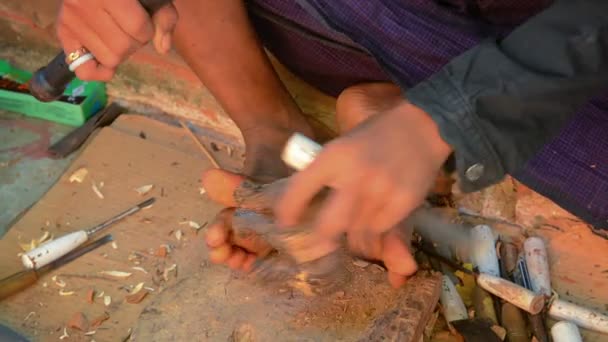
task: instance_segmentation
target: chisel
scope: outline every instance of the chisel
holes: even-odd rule
[[[89,237],[101,231],[116,222],[139,211],[144,208],[149,206],[154,203],[155,198],[150,198],[105,221],[98,225],[86,230],[81,230],[73,232],[46,243],[22,255],[22,262],[26,269],[39,269],[45,266],[72,251],[87,241]]]
[[[68,263],[81,256],[113,240],[111,235],[105,235],[105,236],[82,247],[72,251],[41,268],[36,270],[32,269],[22,271],[2,279],[0,279],[0,300],[11,296],[28,287],[37,282],[40,276]]]

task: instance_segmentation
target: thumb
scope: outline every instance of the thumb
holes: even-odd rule
[[[152,20],[154,25],[155,31],[153,42],[155,48],[159,53],[164,54],[170,50],[172,43],[172,35],[178,19],[178,14],[176,9],[171,2],[160,9],[153,15]]]

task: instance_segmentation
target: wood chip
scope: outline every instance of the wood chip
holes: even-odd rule
[[[97,296],[97,298],[99,298],[103,297],[105,292],[103,291],[101,291]]]
[[[52,234],[48,231],[46,231],[38,240],[38,245],[39,245],[47,241],[48,239],[48,241],[52,240]]]
[[[86,336],[91,336],[95,334],[96,332],[96,330],[92,330],[94,331],[89,331],[83,334]]]
[[[200,195],[204,195],[206,193],[206,189],[204,187],[200,187],[199,189],[199,193]]]
[[[181,241],[183,235],[182,231],[178,229],[177,231],[176,229],[175,235],[177,240],[180,241]]]
[[[69,178],[69,182],[72,183],[76,182],[81,183],[82,183],[88,174],[88,170],[86,168],[82,167],[75,171]]]
[[[69,338],[69,336],[67,332],[67,328],[65,326],[63,330],[63,335],[58,338],[61,340],[62,340],[66,338]]]
[[[91,328],[95,329],[101,325],[102,323],[110,318],[110,315],[106,312],[104,312],[104,314],[96,318],[91,321]]]
[[[179,224],[182,225],[187,224],[188,225],[192,228],[198,230],[202,228],[202,226],[196,222],[194,221],[183,221]]]
[[[103,199],[105,198],[98,187],[95,183],[96,182],[92,182],[92,189],[97,196],[101,199]]]
[[[33,312],[29,312],[27,316],[25,317],[23,321],[25,322],[26,321],[32,316],[36,314],[36,313],[32,311]]]
[[[134,294],[126,296],[125,299],[127,303],[133,304],[137,304],[141,302],[148,294],[149,292],[146,290],[142,290]]]
[[[133,270],[135,270],[143,272],[144,274],[148,274],[148,273],[144,268],[136,266],[137,267],[132,267]]]
[[[144,283],[145,282],[140,282],[140,283],[136,285],[133,289],[132,291],[131,289],[130,295],[132,295],[136,294],[143,289]]]
[[[127,278],[131,276],[133,274],[129,272],[117,271],[101,271],[100,274],[105,275],[112,277],[121,278]]]
[[[168,281],[168,278],[169,274],[175,270],[176,270],[177,266],[178,265],[174,264],[168,268],[165,268],[163,272],[163,279],[166,281]]]
[[[166,245],[160,245],[156,253],[156,255],[163,258],[167,256],[168,252]]]
[[[94,303],[94,299],[95,291],[94,289],[89,289],[87,292],[86,298],[87,302],[91,304]]]
[[[152,184],[147,184],[149,185],[144,185],[140,187],[135,189],[135,190],[140,196],[144,196],[154,188],[154,185]]]
[[[117,243],[114,241],[113,240],[112,244],[111,244],[113,249],[118,249]]]
[[[59,292],[59,295],[62,296],[70,296],[74,294],[76,292],[72,291],[64,291],[62,288]]]
[[[109,306],[110,305],[112,300],[110,296],[109,295],[105,295],[103,301],[104,299],[104,304],[105,306]]]
[[[81,312],[76,312],[72,317],[67,323],[67,327],[78,330],[83,331],[87,331],[89,327],[89,323],[85,315]]]
[[[62,288],[63,288],[67,285],[66,284],[64,281],[60,280],[58,280],[56,275],[52,277],[52,279],[55,283],[58,286]]]

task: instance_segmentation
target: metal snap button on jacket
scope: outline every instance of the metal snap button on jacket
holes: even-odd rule
[[[479,180],[482,176],[484,172],[484,165],[478,163],[471,166],[466,170],[465,175],[468,180],[472,182],[475,181]]]

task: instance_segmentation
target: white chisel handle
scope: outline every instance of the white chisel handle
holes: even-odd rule
[[[22,255],[21,259],[24,266],[28,269],[38,269],[54,261],[73,250],[88,240],[88,236],[85,230],[74,232],[48,242]]]

